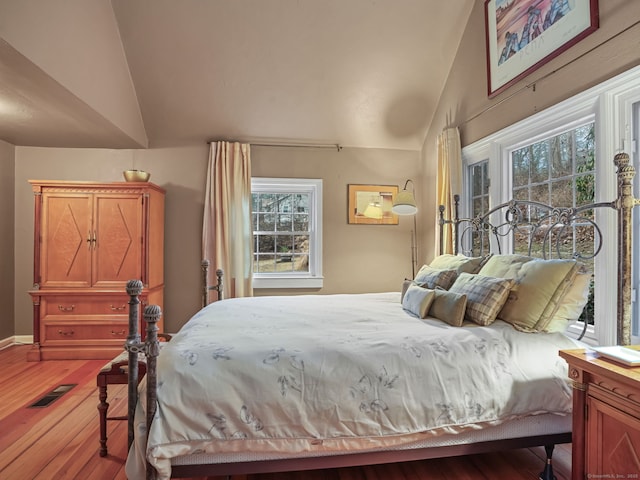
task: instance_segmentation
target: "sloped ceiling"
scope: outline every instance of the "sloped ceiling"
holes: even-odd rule
[[[121,148],[176,146],[218,139],[240,140],[258,143],[335,143],[348,146],[420,150],[473,5],[473,0],[166,0],[49,0],[45,1],[13,0],[0,3],[0,70],[3,80],[0,90],[0,138],[15,145]],[[39,2],[44,8],[32,8]]]

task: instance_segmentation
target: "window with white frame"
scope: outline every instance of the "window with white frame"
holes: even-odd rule
[[[483,160],[467,167],[467,177],[469,180],[469,208],[473,217],[481,216],[489,210],[489,189],[490,183],[488,175],[488,160]],[[489,251],[489,245],[485,244],[487,236],[474,233],[471,242],[471,251],[472,255],[477,256]]]
[[[613,200],[618,193],[613,156],[620,151],[634,152],[634,131],[640,132],[637,112],[635,119],[633,113],[640,103],[640,67],[636,67],[612,79],[464,148],[463,153],[466,174],[462,205],[465,217],[476,213],[478,203],[475,186],[484,173],[483,168],[473,168],[486,162],[491,185],[489,189],[489,208],[514,198],[537,200],[548,204],[572,206]],[[596,321],[588,326],[585,341],[596,344],[614,344],[616,340],[616,304],[610,300],[615,297],[618,270],[611,268],[617,261],[615,233],[617,229],[616,212],[612,209],[600,209],[592,215],[608,241],[596,258],[593,266],[598,285],[591,308]],[[586,226],[572,241],[580,241],[581,235],[588,241],[591,237]],[[638,335],[638,309],[634,303],[634,335]],[[640,255],[634,255],[634,271],[640,271]],[[571,330],[579,334],[584,324],[576,324]],[[638,168],[638,153],[632,156]],[[518,251],[518,245],[512,245],[512,251]],[[640,212],[635,212],[635,217],[640,217]],[[636,196],[640,195],[636,187]]]
[[[316,179],[269,178],[252,178],[253,265],[253,288],[322,288],[322,180]]]

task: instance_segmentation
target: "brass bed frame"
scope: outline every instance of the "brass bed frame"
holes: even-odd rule
[[[458,218],[458,205],[453,219],[444,219],[444,208],[440,207],[439,221],[441,233],[440,245],[442,250],[442,231],[447,224],[452,227],[456,254],[470,251],[463,245],[484,247],[484,241],[497,246],[497,252],[501,252],[500,239],[525,232],[529,239],[542,238],[543,256],[555,249],[557,256],[562,257],[563,250],[560,246],[559,235],[552,234],[576,224],[588,224],[594,228],[597,246],[591,255],[595,256],[601,249],[602,232],[586,212],[604,207],[616,210],[618,214],[618,244],[617,342],[621,344],[630,344],[631,302],[631,216],[633,207],[640,204],[640,200],[634,198],[632,184],[635,172],[626,153],[615,154],[614,162],[617,168],[618,194],[616,199],[610,202],[601,202],[575,208],[559,208],[528,201],[512,201],[491,209],[486,215],[465,219]],[[571,431],[555,434],[523,437],[449,446],[359,453],[349,453],[328,457],[316,457],[195,465],[175,465],[172,469],[172,478],[208,475],[229,475],[332,468],[438,458],[544,445],[548,459],[540,478],[544,480],[554,480],[551,459],[554,445],[572,442]],[[138,330],[139,310],[139,297],[143,284],[138,280],[131,280],[126,287],[130,296],[129,323],[130,330],[125,347],[129,354],[129,448],[133,441],[133,419],[138,398],[137,389],[138,382],[137,355],[143,352],[147,358],[147,392],[146,421],[148,426],[155,416],[157,397],[157,380],[156,361],[159,351],[157,323],[162,313],[158,306],[152,305],[145,307],[143,317],[146,327],[146,340],[141,342]],[[217,285],[208,286],[207,273],[209,264],[205,261],[202,265],[203,273],[203,306],[207,304],[209,291],[218,291],[218,298],[222,298],[222,271],[217,270]],[[147,479],[155,479],[155,469],[147,462]],[[583,253],[573,251],[569,254],[575,258],[584,259]],[[533,248],[530,240],[529,251]]]

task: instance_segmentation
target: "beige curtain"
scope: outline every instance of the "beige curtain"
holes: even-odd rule
[[[445,205],[444,213],[445,219],[453,219],[455,215],[454,210],[454,194],[460,195],[462,190],[462,160],[460,139],[458,127],[444,129],[437,139],[438,166],[437,175],[437,205]],[[444,248],[443,253],[454,253],[453,236],[453,229],[451,225],[445,225],[443,234],[444,244]],[[438,237],[436,243],[436,256],[440,253],[440,243]],[[436,230],[439,236],[439,227]]]
[[[206,184],[203,226],[202,257],[210,261],[209,284],[215,281],[215,270],[223,269],[224,298],[252,296],[252,233],[251,210],[251,178],[250,145],[233,142],[220,141],[211,143]]]

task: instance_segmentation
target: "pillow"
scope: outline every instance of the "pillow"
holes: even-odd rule
[[[545,332],[565,332],[569,325],[580,317],[588,301],[592,276],[592,272],[578,272],[573,282],[563,297],[559,302],[559,306],[551,320],[543,330]]]
[[[464,318],[467,302],[467,297],[466,295],[444,290],[435,289],[435,297],[429,309],[428,316],[433,317],[444,322],[456,327],[462,326]]]
[[[414,283],[412,280],[405,279],[403,282],[401,293],[401,300],[400,298],[401,303],[403,302],[404,298],[404,297],[409,286]]]
[[[414,284],[410,284],[404,296],[402,303],[403,309],[421,318],[425,318],[426,317],[432,302],[435,296],[435,292],[432,290],[426,289]]]
[[[429,289],[434,289],[438,287],[447,290],[451,287],[457,276],[457,270],[446,270],[436,269],[426,265],[423,265],[414,278],[414,282],[423,286]]]
[[[465,314],[465,318],[478,324],[485,326],[490,324],[495,320],[498,313],[502,308],[515,282],[511,279],[497,278],[480,275],[474,275],[466,273],[461,273],[456,280],[450,289],[451,292],[467,295],[467,302]]]
[[[443,270],[455,270],[459,273],[465,272],[468,273],[477,273],[486,261],[489,256],[472,257],[468,257],[464,255],[443,254],[436,257],[433,260],[429,265],[431,268]]]
[[[559,306],[559,302],[573,281],[577,273],[577,262],[573,260],[565,260],[557,259],[549,260],[535,259],[522,264],[518,270],[513,272],[516,283],[498,316],[498,318],[511,324],[518,330],[529,332],[538,332],[545,329]]]
[[[482,267],[478,273],[486,276],[502,278],[515,278],[522,265],[534,259],[533,257],[515,254],[506,254],[504,255],[492,255]]]

